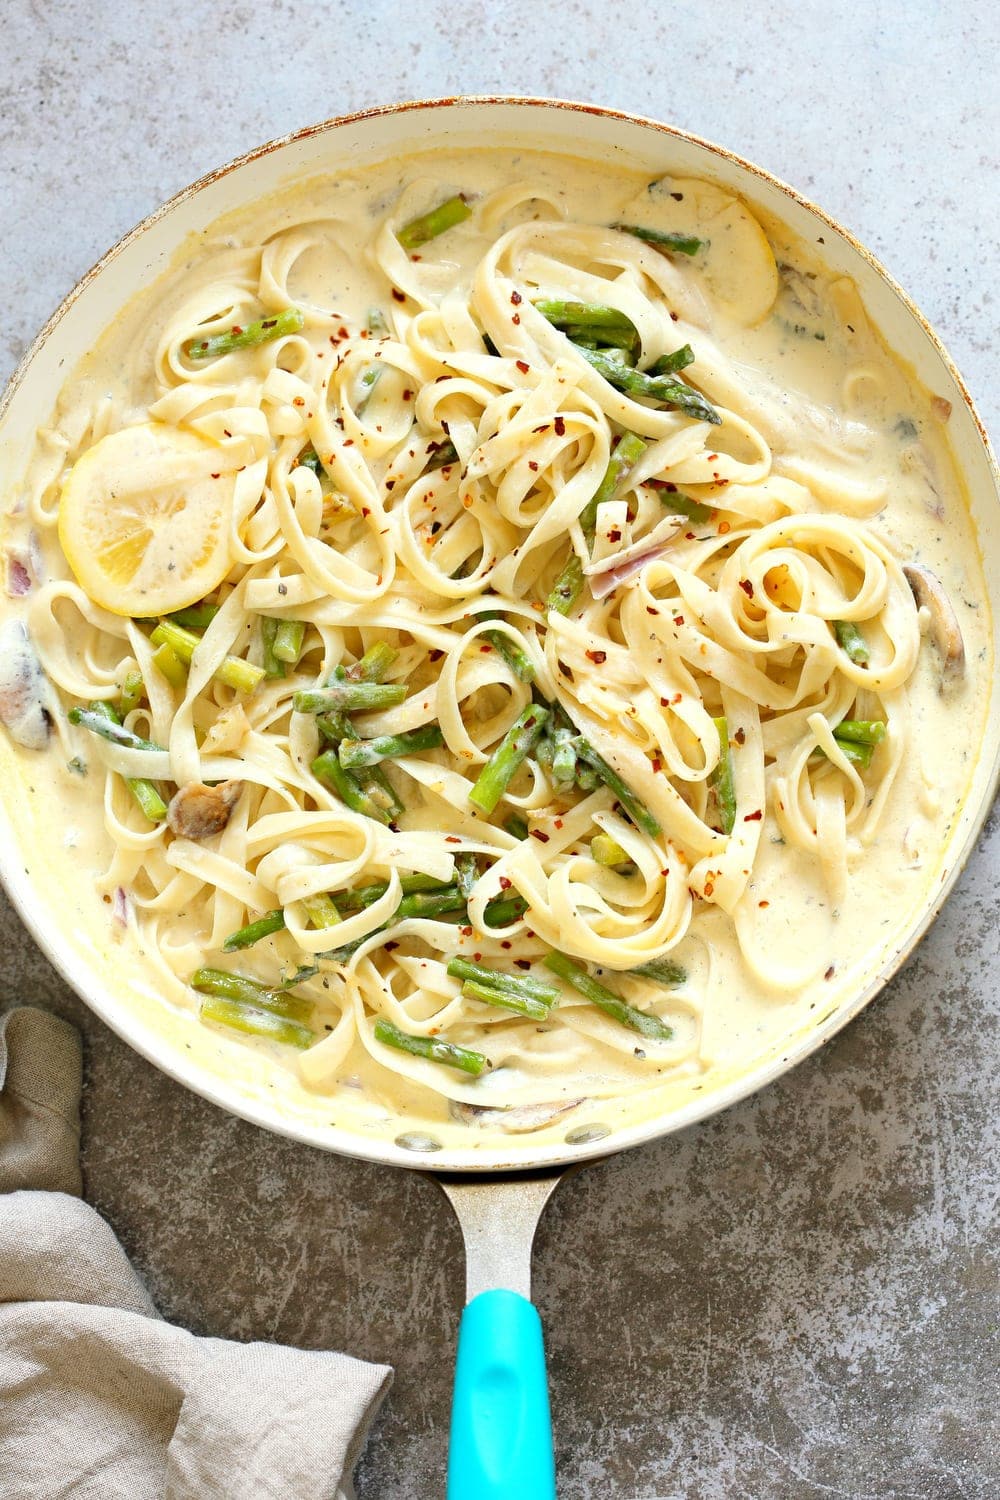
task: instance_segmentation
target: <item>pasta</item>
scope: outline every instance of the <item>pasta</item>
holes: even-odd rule
[[[74,795],[101,807],[110,857],[99,882],[170,1004],[256,1038],[318,1095],[360,1079],[393,1112],[546,1124],[576,1104],[700,1075],[712,1064],[712,1006],[736,970],[777,1006],[802,996],[852,943],[837,925],[858,871],[897,824],[904,779],[919,755],[915,716],[935,704],[945,646],[922,645],[922,630],[960,627],[936,577],[944,625],[915,599],[903,534],[909,509],[935,504],[931,440],[890,427],[902,382],[847,283],[781,262],[751,211],[709,183],[607,184],[596,215],[541,157],[477,196],[452,162],[405,171],[402,192],[355,191],[351,203],[377,201],[367,230],[298,210],[261,235],[219,236],[136,315],[142,334],[125,389],[75,400],[41,442],[20,531],[39,539],[45,563],[22,563],[24,627],[42,672],[61,759],[87,767]],[[811,912],[801,943],[776,941],[769,912],[783,879]],[[761,358],[762,330],[805,380],[783,384]],[[344,274],[342,256],[364,252],[364,275]],[[939,811],[927,805],[924,838],[932,845]]]

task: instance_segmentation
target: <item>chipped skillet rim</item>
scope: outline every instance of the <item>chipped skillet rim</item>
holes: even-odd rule
[[[970,859],[1000,783],[1000,740],[994,730],[993,759],[978,806],[969,814],[964,841],[951,855],[945,875],[898,947],[853,998],[843,1003],[815,1028],[797,1036],[784,1054],[773,1057],[663,1118],[654,1116],[593,1141],[520,1148],[448,1149],[422,1156],[387,1141],[371,1141],[359,1132],[291,1119],[239,1095],[219,1081],[168,1056],[136,1032],[132,1016],[120,1014],[112,993],[75,973],[69,949],[53,942],[32,907],[32,882],[20,878],[7,853],[0,855],[0,877],[17,913],[44,954],[70,986],[114,1033],[163,1073],[230,1113],[297,1142],[369,1162],[473,1175],[520,1174],[577,1164],[651,1142],[700,1122],[763,1089],[810,1056],[859,1015],[899,971],[935,921]],[[641,128],[698,147],[777,191],[842,239],[871,269],[924,334],[967,409],[989,466],[996,498],[1000,504],[1000,472],[987,433],[966,384],[938,333],[898,282],[869,249],[820,206],[769,171],[721,145],[680,128],[637,114],[585,102],[533,96],[484,94],[447,96],[372,107],[331,118],[272,139],[207,172],[154,209],[95,261],[56,308],[23,354],[0,396],[0,424],[32,363],[70,309],[107,267],[165,217],[231,173],[297,143],[380,118],[429,111],[504,108],[575,113]]]

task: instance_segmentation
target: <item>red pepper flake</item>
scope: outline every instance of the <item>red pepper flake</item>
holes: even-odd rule
[[[665,879],[669,877],[670,872],[669,868],[665,868],[660,870],[661,877]]]
[[[760,821],[763,816],[763,811],[759,809],[744,816],[744,821],[749,822]]]
[[[512,946],[512,942],[509,940],[501,940],[501,947],[506,950],[510,950]]]
[[[769,907],[770,902],[766,900],[762,900],[758,902],[759,908],[765,909]]]
[[[538,472],[539,466],[537,462],[529,459],[528,465],[530,470],[534,472]]]
[[[457,836],[446,836],[444,842],[451,844],[461,844],[461,838]]]
[[[528,362],[521,360],[516,360],[516,367],[521,373],[526,374],[529,372],[530,366]]]
[[[514,962],[517,967],[523,970],[529,970],[532,966],[531,960],[525,959],[515,959]]]
[[[459,929],[460,934],[464,937],[471,937],[473,934],[473,927],[470,925],[466,926],[460,926]]]
[[[704,887],[704,893],[706,897],[711,897],[714,892],[714,881],[710,880],[706,880]]]
[[[949,420],[952,412],[952,403],[939,395],[936,395],[931,398],[931,408],[934,415],[940,422],[945,423]]]
[[[547,431],[550,425],[548,422],[539,426],[532,430],[533,434],[538,434]]]
[[[232,438],[232,433],[228,429],[224,429],[224,435],[228,438]]]
[[[521,305],[523,299],[521,294],[517,290],[513,290],[510,300],[512,305],[517,306]]]
[[[675,625],[685,625],[685,620],[682,615],[678,615],[673,617]]]
[[[622,533],[620,529],[615,528],[608,532],[608,540],[611,542],[616,542],[621,539]]]
[[[395,486],[396,481],[392,479],[387,479],[385,482],[385,487],[387,491],[391,491]]]
[[[244,330],[240,325],[233,325],[231,329],[231,333],[235,335],[241,335]]]
[[[735,732],[733,737],[736,743],[741,746],[745,744],[746,740],[746,734],[745,729],[739,727]]]
[[[660,611],[654,607],[648,606],[647,605],[646,610],[647,614],[654,616],[659,616]]]
[[[481,653],[490,653],[494,650],[491,644],[485,643],[480,645],[479,650],[480,648]]]
[[[406,301],[406,294],[398,289],[393,287],[392,292],[393,299],[401,303]]]
[[[402,398],[405,402],[413,399],[413,391],[409,388],[405,388],[402,393]]]
[[[563,416],[557,416],[554,421],[554,431],[557,436],[563,436],[565,433],[565,424]]]
[[[443,650],[436,648],[432,648],[428,653],[430,661],[435,662],[441,659],[444,654]]]
[[[305,402],[304,397],[296,396],[293,399],[292,405],[300,408],[305,406]]]
[[[587,650],[585,654],[589,660],[598,665],[604,663],[607,658],[607,653],[602,650]]]
[[[512,887],[512,882],[508,877],[501,876],[499,880],[499,885],[501,890],[508,890]]]
[[[365,506],[362,509],[361,513],[363,518],[368,518],[371,514],[370,508]]]
[[[675,312],[671,311],[670,316],[671,320],[675,322],[679,321],[679,314]]]
[[[519,325],[521,321],[519,314],[514,313],[511,320],[513,325]]]
[[[731,529],[730,523],[726,521],[723,521],[719,523],[718,531],[719,535],[723,535],[728,534]]]
[[[830,965],[824,973],[824,979],[828,981],[834,976],[835,970],[834,965]]]
[[[354,446],[354,440],[350,438],[345,438],[343,446]]]
[[[220,472],[210,474],[212,479],[216,479],[220,478]]]
[[[549,835],[537,829],[530,830],[530,836],[536,839],[540,842],[545,843],[549,842]]]
[[[747,597],[752,599],[754,596],[754,590],[751,580],[745,579],[740,581],[739,586],[745,593]]]
[[[386,952],[390,952],[394,951],[400,946],[398,941],[394,940],[390,940],[383,945]]]

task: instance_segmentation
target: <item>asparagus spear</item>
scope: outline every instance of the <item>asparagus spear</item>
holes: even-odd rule
[[[503,826],[504,830],[514,837],[522,841],[529,836],[529,830],[527,822],[522,818],[515,814],[511,814],[504,822]]]
[[[580,326],[611,331],[628,331],[635,335],[637,331],[633,322],[625,313],[611,306],[550,299],[540,299],[533,304],[553,326]]]
[[[396,735],[381,735],[366,741],[348,737],[342,740],[339,747],[339,756],[342,767],[349,768],[372,766],[383,760],[396,758],[439,747],[444,743],[443,735],[438,724],[428,724],[417,729]]]
[[[683,967],[668,959],[660,959],[650,961],[629,971],[629,974],[652,980],[670,989],[686,981],[687,973]]]
[[[339,904],[346,912],[366,908],[385,895],[388,888],[388,882],[379,882],[343,892],[339,897]],[[422,874],[414,874],[401,877],[400,883],[403,896],[428,891],[438,891],[448,888],[444,883]]]
[[[321,460],[314,447],[310,446],[300,452],[296,460],[296,465],[309,468],[320,480],[326,472]]]
[[[226,332],[203,339],[191,339],[184,350],[190,359],[202,359],[225,355],[237,350],[257,346],[273,339],[297,332],[303,327],[304,319],[302,311],[294,306],[278,313],[252,322],[244,326],[236,325]]]
[[[220,605],[202,603],[173,613],[167,617],[173,623],[191,631],[202,632],[207,629],[218,613]]]
[[[458,886],[454,885],[432,891],[418,892],[403,897],[394,914],[394,921],[401,921],[411,918],[424,918],[431,919],[444,914],[457,911],[464,912],[466,907],[466,897]]]
[[[398,705],[406,699],[407,691],[404,684],[387,684],[368,681],[334,681],[323,688],[299,691],[293,695],[293,707],[297,712],[319,714],[331,711],[344,713],[382,709]]]
[[[694,523],[701,524],[708,522],[713,514],[711,507],[702,504],[679,492],[674,484],[668,481],[652,479],[645,481],[658,492],[661,502],[673,511],[685,516]]]
[[[548,1020],[550,1007],[538,1000],[503,989],[468,981],[463,985],[462,992],[464,997],[470,998],[517,1013],[538,1021]]]
[[[609,788],[633,822],[644,831],[656,838],[661,832],[661,828],[651,811],[635,795],[618,774],[583,737],[578,737],[576,743],[577,756],[586,763]]]
[[[189,982],[192,988],[201,993],[270,1011],[279,1016],[298,1021],[306,1021],[314,1009],[312,1001],[290,993],[286,987],[267,985],[250,977],[210,967],[203,967],[195,971]]]
[[[344,672],[345,680],[365,682],[381,683],[399,654],[398,649],[383,641],[378,641],[366,650],[361,658]]]
[[[397,240],[407,252],[412,251],[470,217],[472,210],[462,195],[455,195],[428,212],[411,220],[397,232]]]
[[[489,928],[497,928],[510,925],[528,910],[528,902],[520,895],[502,897],[495,897],[487,903],[484,913],[485,925]]]
[[[223,946],[223,952],[231,952],[252,946],[264,938],[285,928],[285,913],[281,908],[270,911],[261,918],[230,934],[225,940]]]
[[[286,674],[285,662],[279,661],[274,652],[274,646],[278,631],[279,621],[273,616],[262,616],[260,621],[262,650],[262,661],[265,677],[270,680],[275,679],[283,679]]]
[[[388,323],[381,309],[375,306],[369,308],[366,317],[366,327],[369,334],[374,337],[388,337],[390,332]]]
[[[459,455],[450,439],[434,444],[425,468],[425,472],[434,470],[452,465],[459,461]]]
[[[265,676],[265,670],[237,657],[226,656],[213,675],[220,681],[240,692],[252,692]],[[202,638],[164,618],[160,622],[149,639],[156,646],[169,645],[178,658],[189,664]]]
[[[656,376],[680,372],[694,362],[695,356],[689,344],[685,344],[670,354],[665,354],[659,357],[648,369],[646,373]]]
[[[436,1037],[416,1036],[406,1033],[385,1018],[380,1018],[375,1022],[374,1032],[375,1038],[384,1045],[455,1068],[478,1077],[489,1067],[488,1059],[480,1052],[453,1044]]]
[[[859,665],[867,665],[870,659],[870,651],[862,635],[853,622],[837,620],[833,622],[834,633],[838,644],[852,662]]]
[[[152,660],[157,669],[166,680],[175,688],[183,689],[186,684],[187,676],[187,670],[184,663],[171,646],[167,642],[163,642],[153,654]]]
[[[551,734],[553,750],[551,770],[554,781],[559,785],[572,785],[575,779],[577,758],[574,732],[565,726],[557,726]]]
[[[336,903],[330,894],[318,893],[304,898],[302,903],[311,924],[314,928],[319,929],[336,926],[342,919]]]
[[[73,724],[85,728],[112,742],[134,749],[161,751],[163,747],[143,738],[121,725],[114,711],[106,712],[110,706],[100,701],[95,701],[86,709],[75,707],[68,712],[68,719]]]
[[[203,1021],[216,1023],[247,1034],[262,1037],[281,1044],[303,1049],[310,1047],[316,1040],[316,1035],[308,1026],[245,1002],[208,995],[201,1005],[200,1016]]]
[[[612,867],[628,862],[629,857],[627,853],[615,839],[605,834],[597,834],[592,838],[590,847],[591,855],[595,862],[603,866]]]
[[[720,745],[720,758],[709,779],[709,784],[714,793],[722,827],[722,832],[728,835],[732,833],[736,815],[736,804],[733,775],[733,762],[726,717],[713,719],[718,734]]]
[[[550,1007],[559,1000],[559,992],[553,986],[526,974],[513,974],[492,969],[471,960],[456,956],[449,961],[446,972],[450,976],[461,980],[496,989],[502,989],[514,994],[530,997]]]
[[[498,652],[519,680],[531,683],[535,678],[535,667],[531,660],[520,646],[503,631],[492,630],[484,632],[485,638]],[[497,619],[502,617],[495,611],[481,613],[479,619]]]
[[[455,855],[455,878],[459,889],[467,901],[470,896],[478,876],[478,866],[476,856],[473,852],[465,852]]]
[[[524,708],[483,767],[469,795],[469,800],[487,814],[492,813],[519,768],[536,744],[550,717],[549,710],[532,703]]]
[[[611,454],[605,473],[597,489],[579,516],[579,521],[589,544],[593,541],[599,506],[613,498],[626,475],[630,472],[646,449],[646,442],[633,432],[625,431]],[[583,572],[581,559],[573,552],[559,575],[547,601],[548,608],[564,615],[574,606],[583,586]]]
[[[565,955],[554,951],[545,956],[544,962],[547,967],[562,978],[589,1001],[611,1018],[648,1038],[668,1041],[673,1035],[673,1029],[654,1015],[637,1010],[592,977],[587,971]]]
[[[884,721],[868,721],[844,719],[834,728],[834,737],[840,740],[875,746],[882,742],[886,734],[886,725]]]
[[[350,810],[386,825],[393,821],[389,809],[377,802],[352,773],[341,766],[337,753],[332,749],[324,752],[311,763],[311,770],[318,780],[331,787]]]
[[[302,653],[305,633],[305,622],[292,620],[278,620],[273,643],[273,655],[280,663],[295,665]]]
[[[705,242],[695,236],[674,232],[667,232],[620,223],[610,226],[618,231],[632,235],[665,251],[693,256],[697,253]]]
[[[118,710],[123,717],[137,707],[142,700],[145,691],[142,675],[137,669],[132,669],[126,673],[122,681],[118,703]]]
[[[603,350],[580,349],[586,359],[605,380],[615,388],[635,398],[651,399],[662,405],[680,410],[690,417],[717,425],[721,424],[722,418],[706,398],[682,380],[663,375],[651,375],[624,365],[608,357]]]

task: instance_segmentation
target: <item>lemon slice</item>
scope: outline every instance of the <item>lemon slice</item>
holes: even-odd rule
[[[64,483],[60,501],[58,532],[63,551],[80,585],[94,602],[118,616],[153,616],[181,609],[204,597],[222,581],[230,567],[229,536],[235,481],[232,459],[221,446],[194,432],[152,423],[129,427],[104,437],[78,459]]]
[[[759,222],[741,202],[716,185],[695,179],[663,178],[652,184],[626,206],[621,215],[622,221],[661,231],[694,235],[708,242],[694,262],[704,273],[714,298],[729,316],[746,327],[760,322],[771,309],[779,289],[779,279],[772,249]],[[678,264],[684,265],[684,257],[677,256]]]

